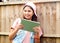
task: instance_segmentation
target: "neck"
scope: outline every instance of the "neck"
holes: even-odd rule
[[[32,20],[30,19],[25,19],[30,21]]]
[[[25,18],[24,19],[32,21],[31,20],[33,19],[29,19]]]

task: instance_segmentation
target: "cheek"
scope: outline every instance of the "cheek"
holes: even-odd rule
[[[27,15],[23,14],[23,18],[24,17]]]
[[[30,16],[33,16],[33,13],[30,13]]]
[[[24,11],[23,14],[24,17],[26,15]]]
[[[24,10],[23,13],[24,14],[25,14]]]

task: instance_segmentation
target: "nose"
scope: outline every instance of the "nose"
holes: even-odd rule
[[[30,12],[27,12],[29,11],[25,12],[27,14]]]

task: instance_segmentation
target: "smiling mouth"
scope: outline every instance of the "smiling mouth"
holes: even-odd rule
[[[31,15],[26,15],[28,17]]]

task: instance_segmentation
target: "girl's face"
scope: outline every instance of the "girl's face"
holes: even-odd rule
[[[31,20],[33,15],[34,14],[32,9],[28,6],[26,6],[23,10],[23,17],[27,19],[27,20]]]

